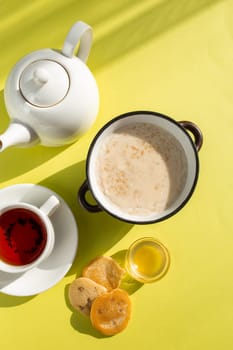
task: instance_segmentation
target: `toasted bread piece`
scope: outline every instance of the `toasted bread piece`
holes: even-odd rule
[[[130,318],[131,312],[131,302],[127,292],[121,289],[115,289],[97,297],[94,301],[91,308],[90,318],[93,326],[103,334],[106,335],[113,335],[118,333],[125,329],[127,325]]]
[[[106,290],[111,290],[119,287],[122,278],[125,272],[115,260],[110,257],[102,256],[100,256],[91,261],[83,270],[82,275],[84,277],[90,278],[91,279],[97,283],[102,285],[108,289]]]
[[[100,285],[93,281],[87,278],[81,277],[76,279],[71,283],[71,284],[69,288],[69,298],[70,302],[74,309],[78,310],[79,311],[83,314],[89,317],[92,304],[96,297],[100,296],[102,294],[107,292],[107,290],[104,286]]]

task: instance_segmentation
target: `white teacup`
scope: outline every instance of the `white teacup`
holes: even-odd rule
[[[9,273],[22,273],[37,266],[45,260],[51,253],[54,247],[55,239],[55,235],[53,226],[50,217],[60,205],[59,199],[52,194],[45,202],[42,206],[38,208],[34,205],[22,202],[12,203],[2,206],[0,206],[0,270]]]

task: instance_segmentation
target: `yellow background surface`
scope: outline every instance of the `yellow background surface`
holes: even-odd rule
[[[233,132],[233,1],[201,0],[147,0],[143,1],[133,0],[102,1],[90,0],[50,0],[0,1],[0,132],[4,131],[9,121],[4,105],[3,92],[5,81],[13,65],[24,55],[34,50],[47,47],[60,48],[71,25],[80,19],[90,24],[94,30],[94,42],[88,64],[98,82],[101,105],[97,120],[91,129],[75,143],[67,147],[49,148],[38,146],[29,149],[11,148],[0,154],[0,188],[19,183],[34,183],[48,187],[62,196],[73,211],[79,227],[79,248],[72,268],[62,280],[49,290],[32,297],[13,297],[0,293],[0,317],[1,321],[0,344],[1,349],[35,350],[44,349],[91,349],[112,350],[121,349],[204,350],[231,349],[233,345],[233,233],[232,212],[233,164],[232,160]],[[79,207],[76,198],[76,193],[85,178],[85,159],[90,142],[101,126],[118,114],[139,109],[153,110],[166,114],[177,120],[190,120],[198,124],[204,135],[204,143],[200,153],[200,174],[199,181],[193,196],[186,206],[176,215],[164,222],[143,226],[124,224],[104,213],[92,215]],[[67,297],[67,288],[89,260],[100,254],[112,255],[126,249],[136,239],[144,236],[152,236],[162,241],[170,251],[171,265],[168,274],[156,283],[143,286],[131,294],[132,316],[127,330],[113,337],[104,337],[92,328],[88,320],[74,312],[70,307]]]

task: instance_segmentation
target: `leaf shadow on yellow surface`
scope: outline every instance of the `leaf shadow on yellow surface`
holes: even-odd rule
[[[57,48],[61,48],[69,29],[73,23],[79,20],[85,21],[93,27],[104,24],[107,20],[111,20],[132,8],[140,1],[137,0],[100,1],[96,7],[96,0],[79,1],[75,0],[46,0],[38,0],[33,2],[28,0],[20,3],[18,0],[12,0],[5,5],[3,1],[0,4],[1,20],[0,27],[0,45],[4,50],[1,55],[0,70],[5,73],[1,75],[4,79],[11,66],[21,57],[31,51],[46,47]]]
[[[55,1],[49,0],[46,3],[40,0],[33,2],[27,0],[23,4],[17,1],[12,1],[12,5],[7,3],[5,7],[1,3],[0,8],[1,14],[3,19],[0,24],[0,32],[8,34],[0,36],[0,46],[5,48],[1,56],[0,71],[5,73],[9,71],[11,66],[22,56],[31,51],[46,47],[60,48],[71,25],[78,20],[82,20],[90,24],[95,30],[100,29],[104,34],[94,38],[94,43],[90,57],[89,64],[95,70],[102,67],[110,62],[143,44],[148,40],[161,34],[209,7],[223,0],[179,0],[155,0],[148,3],[134,0],[102,1],[96,7],[96,0],[81,1],[71,0],[64,1],[60,0]],[[113,23],[110,27],[110,30],[106,24]]]
[[[155,1],[154,5],[147,6],[131,16],[129,11],[128,19],[108,32],[106,32],[104,36],[94,42],[92,52],[88,63],[94,71],[105,66],[118,58],[120,58],[129,52],[145,44],[147,41],[160,35],[189,19],[193,16],[218,2],[223,1],[224,0],[191,0],[187,2],[186,0],[165,0],[163,1]],[[116,12],[116,18],[118,15]]]

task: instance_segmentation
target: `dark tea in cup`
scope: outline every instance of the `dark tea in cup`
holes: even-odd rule
[[[26,265],[31,263],[38,259],[38,258],[43,252],[46,245],[47,237],[47,230],[45,224],[37,214],[29,209],[21,208],[14,208],[3,212],[0,216],[0,260],[10,265],[19,266]]]

